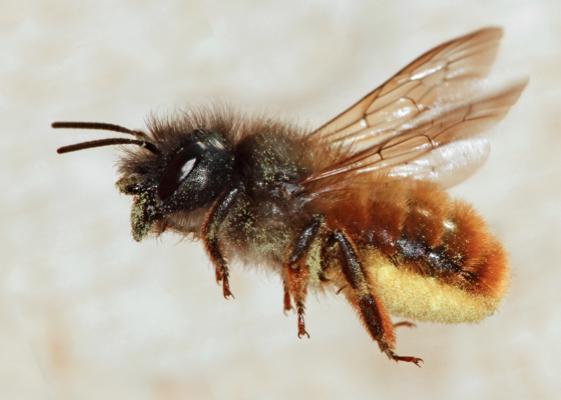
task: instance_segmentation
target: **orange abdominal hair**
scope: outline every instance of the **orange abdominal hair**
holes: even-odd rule
[[[353,198],[323,198],[317,201],[327,217],[327,225],[336,224],[345,227],[347,233],[354,241],[361,258],[372,295],[378,299],[378,309],[386,308],[389,313],[417,320],[450,323],[479,321],[494,312],[506,288],[508,279],[506,257],[501,245],[488,231],[484,221],[469,205],[463,202],[450,200],[449,196],[432,182],[379,178],[364,186],[373,188],[369,191],[355,190]],[[334,280],[342,286],[346,283],[341,275]]]

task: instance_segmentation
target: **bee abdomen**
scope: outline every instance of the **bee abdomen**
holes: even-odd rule
[[[502,247],[488,231],[485,223],[470,206],[462,202],[445,200],[438,208],[426,201],[422,206],[412,206],[407,214],[400,238],[396,240],[391,257],[396,261],[397,268],[408,268],[422,275],[435,277],[444,283],[453,285],[468,291],[494,296],[500,296],[506,283],[506,258]]]
[[[353,200],[322,202],[320,210],[326,217],[327,225],[344,226],[358,245],[365,250],[372,250],[378,253],[397,269],[410,271],[422,277],[433,278],[444,285],[453,286],[464,292],[474,293],[499,298],[504,291],[507,279],[506,256],[501,246],[488,230],[482,218],[467,203],[453,200],[435,184],[425,181],[383,179],[372,183],[372,191],[357,191]]]
[[[504,292],[508,279],[505,253],[498,241],[491,235],[482,219],[468,204],[458,201],[452,201],[446,196],[435,195],[444,202],[436,206],[426,199],[411,198],[403,214],[401,227],[387,226],[367,232],[366,246],[362,248],[362,255],[374,293],[392,314],[418,320],[450,323],[479,321],[495,311]],[[390,242],[391,232],[399,232],[399,236]]]
[[[447,194],[430,182],[407,182],[391,191],[387,191],[385,198],[376,198],[370,201],[367,213],[368,227],[363,225],[360,236],[363,243],[374,248],[390,260],[398,268],[410,270],[422,276],[433,277],[445,284],[449,284],[470,292],[493,296],[500,296],[506,284],[506,257],[500,244],[489,232],[483,219],[465,202],[451,200]]]
[[[424,264],[422,270],[431,275],[449,274],[458,273],[461,271],[461,265],[452,258],[447,255],[445,250],[445,246],[441,245],[435,248],[431,248],[422,242],[420,241],[410,240],[405,237],[403,237],[396,241],[396,252],[405,260],[411,262],[420,262]]]

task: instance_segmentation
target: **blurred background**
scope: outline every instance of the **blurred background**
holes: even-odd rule
[[[561,24],[558,1],[459,1],[455,2],[359,1],[160,1],[3,1],[0,17],[0,73],[1,175],[0,358],[0,399],[280,399],[405,398],[458,399],[555,398],[559,392],[561,273],[561,164],[559,160],[561,141]],[[232,279],[235,301],[224,301],[201,246],[171,235],[135,244],[129,233],[130,200],[115,191],[117,149],[109,148],[56,156],[56,147],[96,136],[85,132],[52,131],[49,126],[53,120],[92,120],[118,123],[131,128],[142,128],[148,112],[167,113],[218,100],[251,112],[266,112],[309,127],[317,126],[365,94],[422,52],[446,40],[486,25],[502,25],[506,31],[494,77],[530,75],[530,84],[507,118],[493,130],[491,160],[474,176],[451,192],[471,202],[485,217],[510,254],[513,282],[499,313],[477,325],[419,324],[415,330],[399,329],[397,353],[424,357],[424,367],[389,362],[372,342],[343,298],[333,295],[310,296],[306,323],[312,339],[297,340],[295,315],[282,315],[282,288],[279,278],[256,268],[233,267]]]

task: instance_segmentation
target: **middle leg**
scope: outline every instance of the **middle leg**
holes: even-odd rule
[[[284,308],[285,312],[292,308],[291,297],[294,301],[298,318],[298,337],[309,336],[308,332],[306,331],[304,318],[305,306],[305,302],[310,275],[310,271],[306,263],[309,250],[312,244],[319,232],[323,219],[318,215],[312,217],[312,221],[300,232],[296,239],[288,259],[283,268],[284,302]]]

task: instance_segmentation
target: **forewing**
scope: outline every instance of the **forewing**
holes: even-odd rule
[[[483,141],[474,141],[476,136],[503,117],[519,97],[527,82],[519,81],[503,89],[463,103],[435,106],[376,141],[372,144],[354,151],[349,151],[344,158],[334,163],[327,168],[306,178],[304,184],[331,177],[330,182],[346,180],[360,174],[379,172],[383,171],[390,175],[433,180],[442,183],[444,187],[456,183],[461,176],[467,177],[475,168],[483,163],[488,152],[487,144]]]
[[[396,168],[390,175],[403,176],[434,180],[446,186],[456,183],[473,172],[485,159],[489,148],[481,142],[467,142],[452,146],[446,144],[478,134],[489,125],[499,120],[516,100],[526,82],[519,82],[495,94],[477,98],[476,94],[482,79],[486,76],[495,57],[502,33],[500,28],[491,27],[476,31],[442,44],[427,52],[408,65],[387,81],[348,109],[312,133],[309,138],[344,151],[345,157],[336,160],[328,167],[306,178],[304,184],[340,174],[350,177],[355,174]]]
[[[470,82],[486,76],[495,58],[502,32],[501,28],[492,27],[482,29],[444,43],[423,54],[381,85],[343,112],[319,128],[312,134],[330,142],[336,142],[354,136],[377,136],[382,132],[398,126],[410,120],[439,100],[454,100],[458,94],[458,88],[469,86]]]

